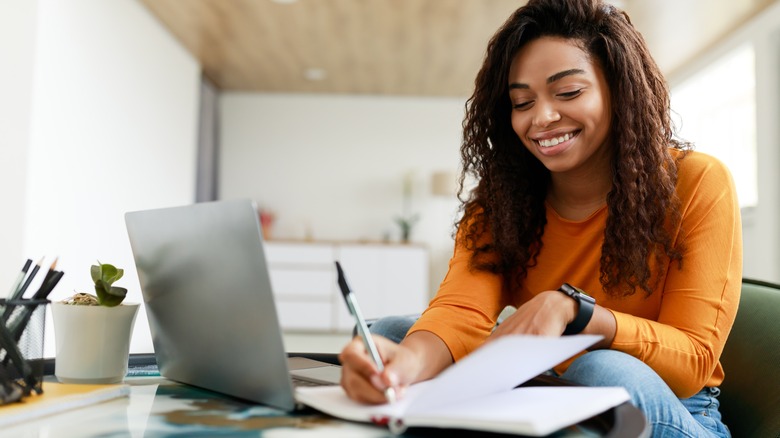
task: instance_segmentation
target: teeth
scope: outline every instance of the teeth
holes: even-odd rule
[[[560,137],[550,139],[540,140],[538,143],[543,147],[550,147],[555,146],[559,144],[572,138],[572,133],[568,133]]]

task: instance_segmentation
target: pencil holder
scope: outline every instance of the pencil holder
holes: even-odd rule
[[[49,300],[32,300],[28,299],[10,300],[0,299],[0,404],[16,401],[21,397],[29,395],[33,392],[42,393],[42,386],[44,362],[43,356],[46,306]]]

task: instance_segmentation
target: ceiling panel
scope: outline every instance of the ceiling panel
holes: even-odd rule
[[[525,1],[511,0],[141,0],[200,62],[206,75],[221,89],[239,91],[427,96],[469,96],[488,40],[509,15]],[[643,34],[662,69],[668,73],[776,0],[624,0],[617,3],[628,11],[634,23]]]

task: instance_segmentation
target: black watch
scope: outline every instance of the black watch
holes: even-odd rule
[[[558,290],[578,302],[579,306],[578,312],[574,320],[567,325],[562,335],[571,335],[580,333],[588,324],[592,317],[595,305],[595,299],[580,289],[573,286],[567,283],[564,283]]]

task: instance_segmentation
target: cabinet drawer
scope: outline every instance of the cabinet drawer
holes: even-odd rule
[[[334,260],[334,250],[332,245],[322,244],[305,244],[277,243],[269,242],[264,245],[267,262],[272,266],[282,264],[289,264],[304,265],[311,264],[332,265]]]
[[[282,297],[289,297],[293,296],[304,297],[317,297],[328,298],[333,294],[336,282],[335,274],[329,270],[323,269],[304,269],[272,268],[270,271],[270,278],[273,292],[275,296]]]
[[[330,302],[314,301],[289,301],[277,300],[276,304],[279,318],[280,325],[286,330],[332,330],[332,305]]]

